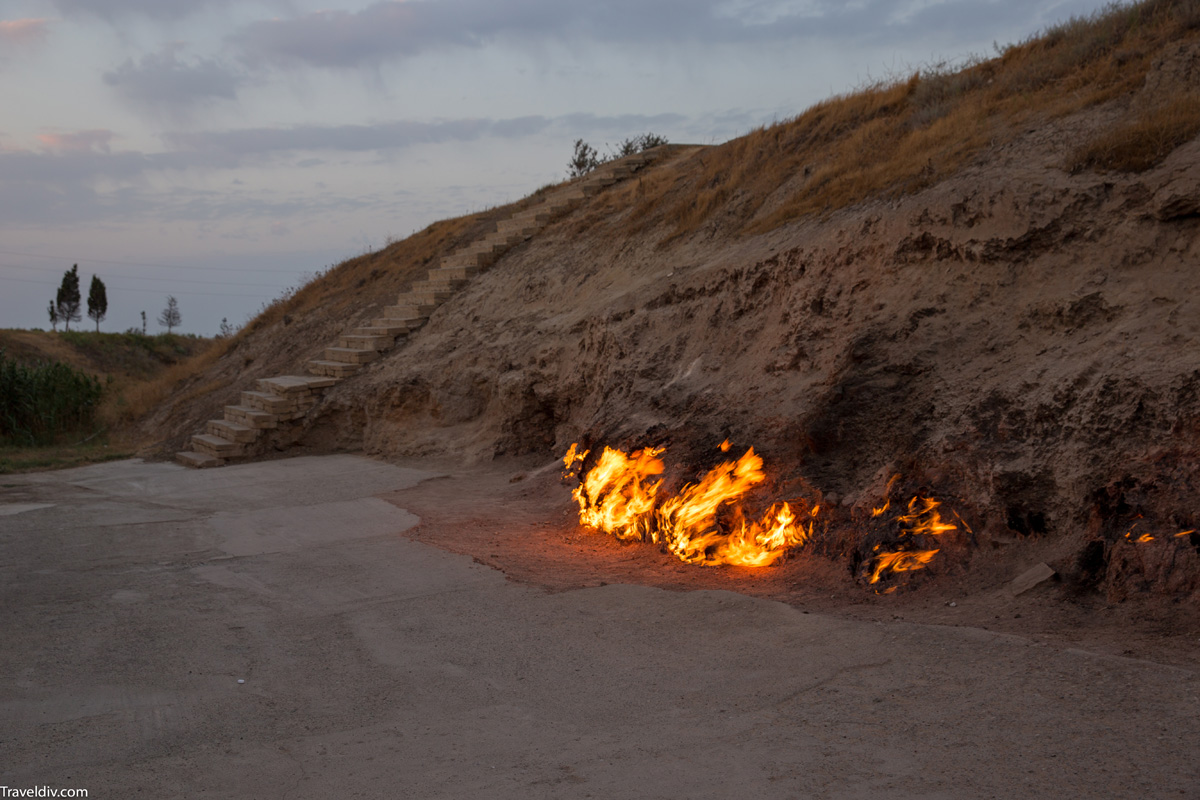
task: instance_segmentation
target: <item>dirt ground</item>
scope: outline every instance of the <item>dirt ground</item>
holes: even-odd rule
[[[561,461],[536,466],[512,460],[474,466],[435,461],[445,475],[382,497],[418,515],[422,523],[406,533],[407,537],[474,558],[477,562],[503,571],[510,580],[558,592],[624,582],[676,591],[718,589],[783,602],[801,609],[858,620],[895,621],[986,629],[1106,654],[1193,668],[1200,666],[1200,603],[1147,592],[1113,604],[1100,593],[1080,589],[1056,577],[1016,596],[1010,582],[1031,567],[1061,555],[1073,545],[1060,541],[1022,540],[988,552],[970,552],[970,563],[933,564],[925,573],[911,573],[894,594],[881,595],[854,581],[847,563],[802,553],[769,568],[703,567],[686,564],[648,544],[627,544],[578,525],[569,485],[561,481]],[[429,466],[429,460],[397,460],[396,464]]]
[[[469,470],[417,459],[403,466],[343,453],[198,470],[133,460],[0,479],[0,710],[0,788],[86,788],[92,798],[486,798],[498,800],[726,800],[734,796],[790,800],[1085,798],[1200,798],[1194,751],[1200,732],[1200,670],[1171,664],[1191,657],[1177,641],[1145,632],[1134,657],[1104,653],[1130,632],[1118,623],[1071,633],[1069,619],[1053,626],[1054,592],[1021,599],[1045,610],[1005,624],[1030,624],[1028,636],[970,625],[990,601],[947,591],[944,576],[912,592],[855,603],[855,586],[800,559],[755,573],[672,564],[648,547],[619,547],[570,527],[549,470]],[[949,625],[937,623],[942,596],[958,596]],[[510,576],[447,549],[461,549],[504,566]]]

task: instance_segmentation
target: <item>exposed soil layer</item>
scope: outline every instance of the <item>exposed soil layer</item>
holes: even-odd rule
[[[382,497],[419,515],[421,523],[404,535],[455,552],[470,555],[478,562],[501,570],[512,580],[557,591],[611,584],[638,584],[673,590],[721,589],[784,602],[805,610],[863,619],[975,627],[1077,646],[1095,652],[1191,667],[1200,666],[1200,603],[1147,594],[1134,602],[1110,603],[1094,592],[1080,592],[1063,580],[1050,580],[1016,595],[1011,581],[1040,560],[1054,558],[1063,547],[1046,537],[994,550],[974,552],[962,562],[936,561],[925,573],[912,573],[897,592],[881,596],[854,579],[843,562],[807,552],[768,568],[695,567],[645,544],[625,544],[575,524],[575,507],[559,483],[557,462],[528,470],[509,459],[472,467],[444,463],[445,476]],[[400,461],[401,466],[431,466],[427,460]]]
[[[564,223],[502,262],[441,308],[411,345],[331,393],[309,437],[317,444],[358,443],[377,455],[456,456],[485,461],[501,455],[560,455],[571,443],[667,446],[675,486],[715,461],[722,438],[762,453],[779,490],[813,492],[834,510],[834,531],[883,498],[891,477],[901,475],[896,492],[930,493],[950,503],[972,529],[970,546],[987,550],[1036,536],[1064,544],[1055,566],[1079,589],[1096,588],[1114,602],[1145,590],[1190,597],[1200,586],[1200,539],[1175,534],[1200,527],[1197,455],[1200,450],[1200,272],[1200,142],[1182,147],[1158,169],[1138,175],[1071,175],[1054,168],[1062,146],[1103,120],[1097,111],[1035,132],[976,166],[908,200],[858,207],[746,240],[703,235],[667,245],[651,236],[621,239],[618,220],[596,220],[585,233]],[[863,537],[851,535],[820,544],[830,556],[861,561]],[[1126,537],[1131,531],[1156,537],[1140,546]]]

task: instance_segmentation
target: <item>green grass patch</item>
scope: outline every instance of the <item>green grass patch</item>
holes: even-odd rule
[[[135,457],[131,449],[110,442],[103,436],[87,442],[58,444],[34,447],[22,447],[10,445],[0,445],[0,475],[70,468]]]
[[[31,365],[19,363],[0,351],[0,442],[20,446],[50,445],[63,434],[80,431],[91,431],[103,391],[103,385],[98,379],[65,363],[52,361]]]

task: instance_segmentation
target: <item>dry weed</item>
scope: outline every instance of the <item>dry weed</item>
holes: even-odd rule
[[[1128,121],[1108,131],[1077,149],[1068,161],[1068,168],[1074,172],[1089,169],[1135,172],[1146,170],[1156,165],[1178,147],[1200,134],[1200,96],[1188,95],[1136,114]]]

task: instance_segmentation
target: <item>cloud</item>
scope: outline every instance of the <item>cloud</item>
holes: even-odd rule
[[[458,47],[480,47],[501,39],[584,39],[606,41],[710,42],[789,38],[795,35],[797,15],[775,14],[770,25],[749,17],[729,18],[716,0],[613,0],[601,4],[588,0],[519,0],[503,3],[486,0],[381,0],[358,11],[333,10],[252,23],[233,38],[247,62],[300,63],[324,67],[357,67],[390,59],[411,57],[426,51]],[[831,10],[842,7],[829,2]]]
[[[178,20],[212,7],[222,7],[230,4],[230,0],[52,0],[55,6],[63,15],[92,16],[109,21],[113,21],[134,16],[142,16],[158,20]]]
[[[22,45],[37,44],[43,42],[47,36],[50,20],[38,18],[28,18],[13,20],[0,20],[0,42],[12,45]]]
[[[177,150],[224,155],[237,158],[269,156],[277,153],[330,150],[349,152],[388,151],[421,145],[476,141],[485,138],[518,139],[549,132],[565,135],[611,135],[628,136],[656,127],[662,128],[683,123],[687,118],[677,114],[599,116],[588,114],[572,114],[553,118],[534,116],[498,120],[471,118],[428,122],[401,120],[367,125],[345,125],[337,126],[301,125],[284,128],[254,128],[223,131],[181,132],[164,135],[167,143]]]
[[[670,45],[764,44],[836,38],[846,42],[905,44],[992,29],[993,34],[1006,32],[1014,25],[1056,14],[1086,13],[1095,7],[1095,0],[1063,0],[1048,10],[1043,0],[915,0],[906,4],[888,0],[657,0],[508,0],[378,0],[358,11],[330,10],[254,22],[229,38],[247,64],[299,64],[327,68],[354,68],[413,57],[424,52],[483,47],[495,43],[517,44],[585,41],[607,43]]]
[[[38,135],[37,139],[44,150],[54,152],[97,152],[106,153],[110,152],[110,143],[114,136],[114,132],[104,129],[94,129],[65,133],[46,133]]]
[[[189,61],[180,58],[181,44],[170,44],[138,61],[128,59],[112,71],[104,73],[103,80],[127,100],[141,107],[180,114],[196,105],[218,100],[234,100],[245,77],[213,60],[200,57]]]

